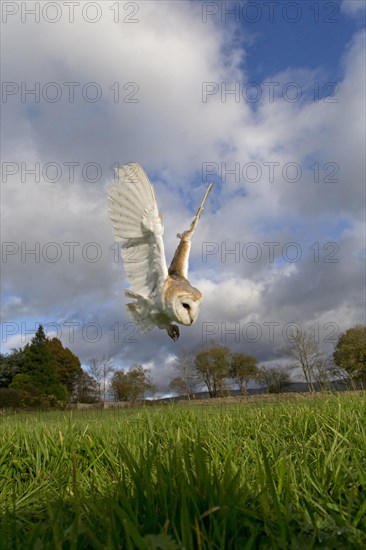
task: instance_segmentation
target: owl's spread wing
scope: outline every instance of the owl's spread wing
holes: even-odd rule
[[[192,222],[190,228],[182,233],[176,236],[180,238],[180,242],[176,250],[172,261],[169,268],[168,272],[171,277],[178,276],[188,279],[189,257],[191,246],[191,239],[196,228],[204,206],[207,197],[213,186],[212,182],[208,187],[202,201]]]
[[[188,280],[189,257],[191,246],[191,241],[187,239],[185,241],[181,236],[181,241],[176,249],[175,253],[168,270],[169,276],[173,277],[175,276],[182,277]]]
[[[160,288],[168,275],[163,241],[162,237],[164,229],[162,218],[158,210],[154,190],[146,174],[140,165],[136,163],[129,163],[118,170],[118,181],[109,193],[109,212],[116,240],[124,243],[121,248],[121,254],[124,262],[124,266],[133,292],[140,294],[146,298]]]

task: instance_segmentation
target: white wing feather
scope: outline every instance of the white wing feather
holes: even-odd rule
[[[161,288],[168,274],[163,241],[162,237],[164,229],[162,219],[157,206],[154,190],[146,174],[140,165],[136,163],[129,163],[118,170],[118,181],[109,194],[109,212],[116,240],[124,243],[121,249],[121,254],[124,262],[124,266],[130,283],[132,292],[148,298]]]

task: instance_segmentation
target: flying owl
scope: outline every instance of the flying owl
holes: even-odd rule
[[[204,203],[213,185],[211,183],[207,190],[190,228],[177,236],[180,240],[169,269],[167,267],[163,239],[164,226],[162,217],[158,210],[154,189],[142,167],[136,163],[130,163],[116,170],[117,182],[109,194],[109,213],[116,241],[123,242],[121,253],[131,290],[125,290],[125,295],[135,300],[125,306],[142,333],[149,332],[154,326],[167,330],[169,336],[174,340],[179,339],[179,327],[172,322],[190,326],[197,320],[203,296],[200,291],[192,286],[188,280],[188,263],[192,237],[203,209]]]

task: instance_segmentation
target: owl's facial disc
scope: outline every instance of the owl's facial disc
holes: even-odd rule
[[[185,325],[190,325],[194,323],[197,319],[200,307],[201,302],[201,298],[196,298],[190,295],[182,295],[177,297],[176,306],[176,311],[177,321]]]

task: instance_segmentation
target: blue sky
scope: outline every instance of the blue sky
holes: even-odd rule
[[[333,2],[296,2],[296,11],[289,6],[290,2],[281,2],[277,7],[273,1],[273,24],[269,18],[269,6],[265,9],[262,4],[262,16],[252,23],[246,22],[243,16],[241,22],[243,27],[248,28],[253,34],[254,46],[248,53],[245,64],[252,78],[262,79],[266,76],[279,72],[289,67],[299,67],[311,69],[322,68],[328,81],[339,79],[342,73],[339,62],[346,44],[350,41],[356,29],[362,25],[362,20],[343,16],[340,0]],[[287,21],[284,17],[287,13],[287,19],[295,19],[294,24]],[[255,20],[254,10],[251,16]]]
[[[137,23],[127,24],[122,7],[120,22],[113,22],[112,2],[99,3],[100,20],[92,24],[83,18],[80,5],[71,24],[61,4],[60,20],[52,24],[41,15],[39,24],[26,17],[22,23],[20,10],[3,24],[2,54],[3,80],[19,87],[19,92],[9,93],[2,105],[2,156],[7,166],[2,185],[3,252],[12,250],[2,263],[3,351],[22,345],[22,325],[30,338],[36,322],[55,323],[62,329],[61,338],[86,364],[91,357],[110,353],[116,366],[127,367],[138,362],[151,369],[154,379],[164,389],[173,373],[173,360],[183,350],[205,345],[208,326],[217,328],[215,338],[238,351],[253,354],[268,365],[280,360],[286,327],[293,322],[304,328],[319,324],[322,350],[330,354],[332,347],[326,340],[329,323],[336,324],[338,333],[364,320],[364,232],[365,56],[364,3],[359,0],[339,2],[275,2],[273,23],[265,2],[135,2]],[[122,263],[113,261],[113,237],[107,213],[107,192],[112,183],[112,164],[140,161],[154,184],[165,225],[166,256],[169,263],[178,242],[175,234],[188,227],[210,179],[215,182],[192,245],[190,279],[205,295],[198,323],[182,328],[180,341],[175,344],[158,328],[132,342],[123,289],[128,286]],[[81,91],[94,82],[102,93],[100,101],[88,101]],[[257,343],[245,338],[247,324],[256,322],[263,334]],[[56,83],[62,93],[59,102],[46,101],[48,83]],[[30,95],[22,102],[21,87],[34,88],[38,81],[41,93],[38,103]],[[100,168],[100,178],[93,183],[84,170],[92,162]],[[248,101],[244,93],[253,85],[262,92],[259,102]],[[60,179],[53,184],[47,177],[49,164],[60,168]],[[88,243],[95,243],[101,256],[95,263],[88,258]],[[49,244],[54,242],[61,256],[57,262],[48,261]],[[238,6],[239,17],[221,17],[224,7]],[[66,82],[77,82],[74,102],[68,101]],[[22,255],[22,248],[31,249],[40,246],[40,259]],[[276,323],[275,342],[267,338],[268,323]],[[101,339],[94,343],[87,331],[97,325]],[[233,326],[239,327],[239,342],[225,333]],[[40,178],[24,171],[33,167],[39,162]],[[138,90],[132,103],[128,101],[131,84]],[[70,262],[69,243],[76,243],[74,260]],[[75,175],[71,183],[67,166],[75,163]],[[114,102],[115,82],[119,83],[120,101]],[[75,323],[74,340],[70,341],[69,322]],[[261,256],[254,262],[250,255],[256,246]],[[257,22],[248,21],[256,9],[260,15]],[[295,250],[302,252],[297,262],[290,261]],[[239,97],[224,94],[237,86]],[[203,17],[209,3],[214,14]],[[296,10],[302,15],[290,23]],[[333,89],[335,102],[326,97]],[[205,178],[207,166],[211,166],[211,175]],[[301,99],[291,100],[300,89]],[[272,99],[269,84],[276,87]],[[238,177],[229,173],[237,167]]]

